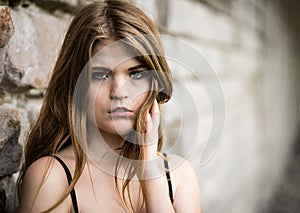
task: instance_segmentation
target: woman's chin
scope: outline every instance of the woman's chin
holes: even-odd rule
[[[111,129],[111,133],[116,134],[114,135],[119,135],[123,137],[128,136],[126,135],[130,134],[133,130],[134,132],[133,125],[130,121],[126,120],[121,120],[119,121],[113,121],[112,127]]]

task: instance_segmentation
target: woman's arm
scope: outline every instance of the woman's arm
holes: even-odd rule
[[[55,160],[51,157],[43,157],[34,162],[27,170],[23,179],[21,193],[19,208],[18,213],[29,213],[27,212],[35,213],[39,213],[44,211],[53,206],[63,195],[68,188],[68,184],[66,176],[64,171],[60,164]],[[52,213],[58,212],[63,213],[70,212],[71,200],[69,195],[58,207],[51,211]],[[54,163],[50,163],[51,160]]]
[[[182,164],[172,172],[171,173],[171,180],[173,174],[173,179],[177,178],[175,180],[179,183],[176,183],[177,186],[174,198],[174,202],[173,205],[177,213],[178,212],[188,212],[199,213],[201,212],[200,203],[200,193],[198,181],[197,176],[194,169],[190,163],[186,160],[184,160]],[[182,162],[183,159],[179,160]]]
[[[169,190],[167,180],[164,169],[162,160],[155,163],[150,163],[147,168],[147,162],[145,168],[145,174],[146,178],[144,181],[144,185],[145,187],[144,192],[146,208],[146,212],[168,212],[191,213],[189,212],[197,213],[201,213],[200,202],[200,193],[198,181],[197,176],[194,169],[191,164],[187,161],[178,156],[173,155],[169,155],[168,157],[170,168],[171,181],[173,188],[173,196],[174,200],[172,205],[169,195]],[[158,173],[161,176],[156,177]],[[171,168],[175,165],[175,169]],[[180,162],[180,164],[177,168],[177,166]]]
[[[200,198],[199,187],[197,177],[193,168],[188,161],[184,161],[181,159],[182,164],[173,171],[171,173],[171,181],[173,176],[176,181],[176,189],[173,204],[171,203],[167,181],[161,159],[158,158],[157,153],[157,146],[159,118],[159,109],[158,104],[155,99],[152,109],[147,118],[147,131],[145,135],[145,147],[144,145],[146,160],[143,181],[144,186],[143,191],[145,199],[146,208],[146,212],[190,212],[197,213],[201,212],[200,207]],[[156,176],[160,174],[160,178]]]

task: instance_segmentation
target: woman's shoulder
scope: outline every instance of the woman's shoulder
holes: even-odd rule
[[[191,163],[190,161],[183,157],[175,154],[168,154],[166,159],[168,162],[170,171],[173,172],[175,172],[181,174],[185,172],[190,173],[195,173],[195,171],[194,167]]]
[[[64,189],[68,188],[68,184],[65,172],[63,168],[59,162],[55,158],[51,156],[47,156],[38,159],[31,164],[26,171],[23,180],[22,188],[27,189],[31,192],[33,190],[40,193],[46,192],[46,194],[49,194],[61,191],[64,191]]]
[[[194,212],[196,208],[198,210],[195,212],[200,212],[200,192],[198,178],[196,173],[195,168],[191,162],[185,158],[178,155],[172,154],[168,154],[167,161],[168,161],[171,178],[172,183],[174,191],[174,207],[180,212]]]
[[[26,171],[24,178],[25,181],[26,179],[26,177],[30,177],[31,182],[32,181],[36,180],[43,179],[45,178],[46,180],[50,178],[54,178],[58,180],[62,177],[63,177],[64,171],[63,173],[62,167],[58,161],[52,156],[44,156],[46,157],[42,157],[36,160],[30,165]]]
[[[68,187],[67,179],[64,170],[60,164],[54,157],[50,156],[46,156],[38,159],[31,164],[26,171],[23,178],[22,183],[21,196],[20,205],[20,209],[25,210],[30,210],[34,212],[47,209],[56,203],[60,197],[62,197]],[[60,208],[69,208],[67,202],[63,202]]]
[[[36,179],[41,178],[42,178],[44,175],[46,179],[53,178],[57,178],[58,180],[65,176],[65,173],[63,168],[60,162],[53,156],[44,156],[46,157],[42,157],[36,160],[30,165],[26,171],[25,175],[29,176],[33,175]]]

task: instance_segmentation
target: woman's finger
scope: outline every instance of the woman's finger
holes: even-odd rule
[[[160,116],[159,113],[159,109],[157,101],[155,100],[152,106],[151,112],[148,113],[146,119],[147,126],[146,127],[146,144],[148,144],[148,145],[157,143],[158,139],[158,129]]]
[[[151,131],[153,127],[152,120],[150,113],[147,113],[146,122],[146,126],[147,124],[146,128],[146,132],[148,135]]]
[[[160,120],[160,112],[157,100],[155,99],[153,104],[152,107],[151,112],[152,124],[156,131],[158,130],[158,128]]]

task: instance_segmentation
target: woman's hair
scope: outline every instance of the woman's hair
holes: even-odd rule
[[[81,144],[86,144],[86,107],[87,100],[82,100],[78,101],[74,95],[77,81],[82,71],[92,56],[93,47],[98,44],[108,39],[116,41],[124,38],[127,46],[137,53],[138,59],[147,66],[150,70],[154,70],[150,85],[150,91],[140,110],[136,120],[135,129],[137,133],[144,133],[146,129],[145,120],[147,114],[156,98],[159,104],[168,101],[172,93],[172,85],[170,71],[163,53],[163,49],[158,36],[158,30],[151,20],[140,9],[128,2],[119,0],[107,0],[89,4],[77,11],[71,23],[67,32],[50,80],[41,110],[38,118],[32,127],[28,137],[25,149],[25,160],[18,181],[19,195],[23,177],[27,169],[33,162],[42,157],[46,156],[55,155],[66,146],[72,144],[75,158],[75,171],[71,184],[63,197],[52,207],[48,211],[58,206],[68,195],[78,180],[88,159]],[[142,138],[134,135],[130,138],[136,142],[125,141],[119,149],[121,156],[131,159],[140,160],[144,160],[144,154],[143,150],[139,144],[143,144]],[[128,209],[134,210],[131,200],[129,202],[125,201],[125,191],[129,192],[128,187],[133,175],[137,172],[134,168],[130,168],[130,174],[123,183],[122,190],[122,199]],[[85,78],[86,82],[79,89],[81,94],[86,94],[88,90],[89,84],[88,71]],[[160,137],[158,143],[158,153],[162,146],[162,137]],[[76,131],[80,130],[80,144]]]

